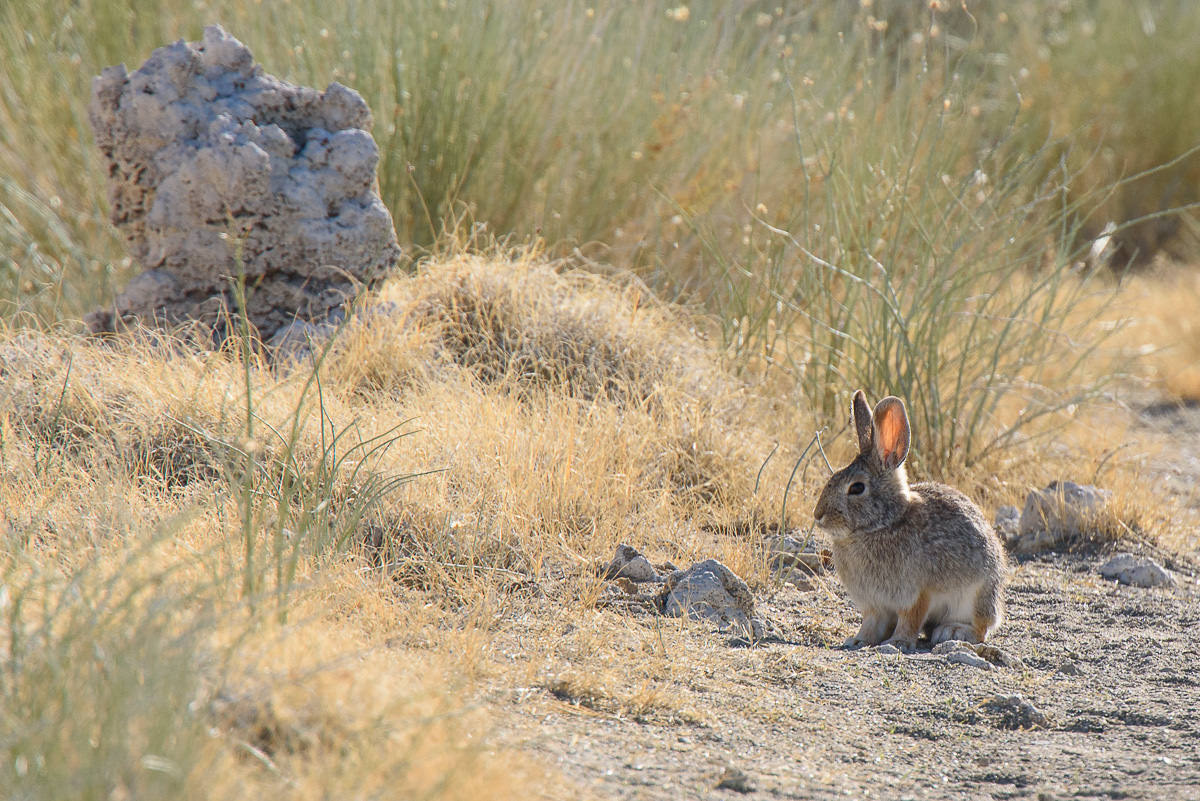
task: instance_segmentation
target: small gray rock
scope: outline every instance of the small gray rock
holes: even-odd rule
[[[951,640],[940,643],[933,647],[932,653],[936,655],[944,655],[948,663],[964,664],[987,670],[995,666],[1023,670],[1025,666],[1020,659],[997,647],[986,643],[971,643],[960,640]],[[982,663],[986,663],[986,668]]]
[[[604,576],[609,579],[625,578],[637,582],[658,582],[663,580],[663,576],[658,573],[648,559],[633,547],[622,543],[617,548],[613,558],[604,569]]]
[[[980,708],[991,716],[996,725],[1001,728],[1012,729],[1024,729],[1043,728],[1047,726],[1047,718],[1036,706],[1019,695],[997,695],[984,699],[980,704]]]
[[[717,623],[721,631],[734,630],[755,641],[762,638],[766,627],[754,615],[754,600],[747,584],[726,566],[713,558],[698,563],[686,570],[677,571],[668,576],[659,598],[660,607],[666,615],[675,617],[686,616],[695,620],[707,620]]]
[[[1025,664],[1020,658],[998,647],[985,643],[971,645],[973,652],[995,666],[1020,670],[1025,670]]]
[[[1020,535],[1009,541],[1016,553],[1027,554],[1035,553],[1051,549],[1061,543],[1065,537],[1059,532],[1039,529]]]
[[[732,766],[728,766],[724,770],[717,785],[717,789],[727,789],[744,794],[753,792],[757,789],[752,783],[747,775],[741,770]]]
[[[1112,492],[1088,485],[1081,485],[1068,481],[1053,481],[1045,489],[1031,491],[1027,497],[1018,525],[1019,534],[1016,545],[1018,551],[1031,552],[1051,547],[1065,540],[1082,535],[1092,527],[1097,516],[1102,512]]]
[[[1103,577],[1116,580],[1122,584],[1146,588],[1164,586],[1174,586],[1176,581],[1170,572],[1153,560],[1128,553],[1122,553],[1115,556],[1099,568],[1099,572]]]
[[[957,650],[950,653],[946,656],[945,661],[951,664],[963,664],[983,670],[992,670],[993,666],[991,662],[975,653],[971,649],[965,650]]]
[[[1019,536],[1021,512],[1016,506],[1008,505],[997,508],[994,520],[994,527],[998,534],[1006,541],[1010,541]]]
[[[897,655],[902,654],[901,649],[895,645],[890,643],[883,643],[875,648],[876,653],[886,655]]]
[[[765,538],[764,543],[772,568],[776,570],[783,570],[789,568],[801,568],[811,574],[823,574],[830,565],[831,555],[826,551],[817,551],[810,541],[803,541],[790,536],[782,535]]]

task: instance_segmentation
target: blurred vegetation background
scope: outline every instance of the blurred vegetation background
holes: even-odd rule
[[[86,118],[91,78],[107,65],[123,62],[135,69],[155,47],[179,38],[198,39],[203,25],[217,21],[249,45],[265,69],[290,81],[322,87],[335,79],[357,89],[371,105],[381,152],[379,183],[403,242],[426,247],[463,219],[501,236],[540,237],[555,251],[605,249],[605,259],[643,271],[661,290],[726,309],[731,281],[713,248],[730,257],[772,225],[787,229],[818,256],[844,258],[843,250],[875,245],[895,263],[920,258],[921,243],[895,241],[907,224],[934,236],[963,185],[983,181],[964,197],[993,191],[1019,169],[1023,185],[1010,200],[1018,205],[1054,188],[1062,195],[1019,221],[1020,232],[1069,225],[1085,239],[1116,223],[1114,262],[1142,264],[1160,253],[1186,260],[1196,244],[1197,220],[1193,213],[1159,214],[1200,200],[1200,159],[1190,152],[1200,141],[1200,14],[1188,0],[944,0],[805,3],[801,9],[771,2],[613,3],[459,0],[353,0],[333,10],[313,0],[262,3],[203,0],[16,0],[0,9],[0,56],[5,78],[0,100],[0,294],[10,315],[17,308],[47,318],[78,317],[129,277],[132,270],[106,217],[104,175]],[[954,231],[984,250],[1013,231]],[[833,226],[862,236],[860,243],[823,235]],[[1055,240],[1029,243],[1052,260]],[[1134,180],[1137,174],[1177,159],[1171,167]],[[937,208],[905,209],[914,199]]]

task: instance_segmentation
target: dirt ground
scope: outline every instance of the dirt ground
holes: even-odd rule
[[[1176,587],[1147,589],[1121,585],[1098,575],[1105,553],[1045,553],[1013,562],[1006,623],[991,642],[1023,663],[1023,667],[975,668],[926,652],[909,656],[842,650],[838,644],[856,629],[858,617],[834,576],[811,592],[780,584],[759,597],[759,612],[773,624],[777,637],[749,648],[705,627],[607,609],[554,621],[552,595],[528,599],[528,609],[497,642],[510,660],[529,660],[529,687],[497,680],[491,702],[504,710],[501,738],[553,764],[588,797],[643,799],[693,798],[1070,799],[1200,799],[1200,587],[1192,558],[1151,553],[1176,573]],[[1157,467],[1186,502],[1196,502],[1200,462],[1200,407],[1162,408],[1144,412],[1145,425],[1188,433],[1178,440],[1180,458],[1161,461]],[[595,674],[563,681],[553,666],[588,665],[589,641],[615,639],[613,653],[626,653],[650,689],[639,704],[613,688],[634,683],[629,664],[587,668]],[[1004,709],[1023,700],[1045,715],[1043,725]],[[530,635],[549,644],[543,661],[522,653]],[[542,632],[531,632],[522,621],[551,620]]]

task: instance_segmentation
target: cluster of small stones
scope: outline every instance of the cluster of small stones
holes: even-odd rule
[[[748,585],[724,564],[714,559],[703,560],[684,570],[679,570],[669,563],[656,567],[636,549],[627,545],[619,545],[613,558],[600,572],[611,582],[599,605],[642,609],[672,617],[683,617],[715,624],[719,632],[729,634],[740,642],[755,642],[765,637],[768,625],[755,614],[755,601]]]
[[[374,284],[394,266],[401,254],[390,215],[377,193],[375,175],[379,152],[370,134],[371,110],[356,92],[335,82],[323,91],[284,82],[264,72],[244,45],[217,26],[210,26],[199,43],[178,42],[158,49],[131,75],[123,65],[107,68],[94,82],[89,113],[96,141],[108,165],[112,221],[123,234],[133,257],[143,269],[110,307],[93,312],[86,321],[93,332],[110,332],[135,323],[168,327],[195,321],[223,339],[231,311],[243,306],[236,285],[243,284],[246,317],[264,341],[285,339],[296,322],[335,323],[346,302]]]

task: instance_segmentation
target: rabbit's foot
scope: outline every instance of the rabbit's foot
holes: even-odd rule
[[[916,652],[918,648],[914,639],[902,637],[892,637],[885,641],[882,645],[891,645],[895,647],[902,653],[909,654]]]
[[[875,644],[857,635],[848,638],[842,643],[842,648],[846,650],[857,650]]]
[[[971,643],[979,643],[979,638],[976,634],[973,626],[965,623],[957,622],[942,624],[936,627],[931,634],[931,644],[936,645],[943,642],[954,640],[959,640]]]

